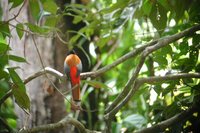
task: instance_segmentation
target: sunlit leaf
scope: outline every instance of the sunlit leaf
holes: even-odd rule
[[[134,127],[138,129],[142,128],[145,123],[146,125],[147,120],[141,115],[137,114],[133,114],[129,116],[124,119],[123,122],[124,124],[128,124],[130,126]]]
[[[82,21],[83,19],[83,18],[79,16],[75,16],[73,20],[73,23],[76,24]]]

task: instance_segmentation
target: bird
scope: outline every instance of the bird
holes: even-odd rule
[[[64,71],[71,83],[72,93],[72,101],[76,104],[80,103],[81,99],[80,92],[80,74],[82,71],[82,64],[81,59],[77,56],[75,52],[74,51],[70,53],[66,56],[64,63]],[[76,107],[76,105],[72,104],[72,109]],[[74,87],[76,88],[73,88]]]

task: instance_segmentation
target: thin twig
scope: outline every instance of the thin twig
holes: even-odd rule
[[[69,102],[71,101],[67,99],[64,95],[59,89],[58,87],[57,89],[57,87],[53,82],[48,76],[46,71],[45,66],[44,64],[41,56],[39,50],[37,46],[37,44],[33,35],[32,36],[33,42],[37,52],[42,66],[45,72],[44,73],[44,74],[51,84],[63,97],[71,104],[73,103]],[[75,86],[75,88],[76,88],[76,87]]]
[[[16,15],[14,15],[14,17],[9,19],[9,20],[6,21],[6,23],[10,23],[9,22],[16,19],[19,15],[22,9],[27,1],[28,0],[24,0],[24,1],[22,5]]]

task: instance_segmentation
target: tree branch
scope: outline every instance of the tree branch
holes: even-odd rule
[[[151,46],[157,43],[157,40],[150,42],[145,44],[142,46],[138,48],[136,48],[132,51],[124,55],[115,61],[113,63],[99,69],[99,70],[92,72],[81,73],[81,78],[84,79],[88,77],[90,77],[95,78],[108,71],[120,64],[127,60],[136,56],[143,51],[146,47]]]
[[[45,73],[50,74],[61,80],[65,80],[66,77],[61,73],[58,71],[49,67],[45,67],[45,68],[33,74],[24,80],[24,84],[25,84],[36,78],[45,74]]]
[[[77,120],[66,116],[66,117],[61,120],[60,121],[56,123],[43,125],[29,129],[23,129],[18,132],[21,133],[33,133],[45,131],[47,132],[48,131],[58,129],[65,127],[69,124],[73,125],[78,129],[80,133],[101,133],[97,131],[92,131],[85,128],[84,125]]]
[[[104,118],[108,119],[106,118],[111,119],[108,116],[112,117],[117,113],[120,108],[114,109],[117,105],[122,100],[126,97],[129,92],[131,87],[135,81],[144,62],[147,56],[151,53],[175,41],[176,41],[181,38],[197,31],[200,30],[200,25],[196,25],[181,32],[167,37],[161,38],[159,39],[155,45],[151,45],[147,47],[146,46],[144,50],[141,54],[141,57],[139,63],[136,68],[133,74],[133,75],[129,81],[128,81],[123,90],[117,97],[110,106],[109,105],[107,109],[106,107],[105,113],[106,113],[110,112],[109,115],[105,115],[106,117]],[[113,111],[113,112],[110,111],[114,110]]]
[[[136,79],[136,80],[132,88],[126,97],[114,108],[113,109],[113,110],[106,114],[104,117],[106,117],[106,119],[112,118],[126,103],[130,100],[135,93],[140,87],[142,85],[145,83],[152,84],[156,82],[164,82],[168,80],[173,80],[185,78],[200,78],[200,73],[182,73],[178,74],[162,76],[156,76],[145,78],[140,78]]]
[[[97,77],[113,68],[120,64],[128,59],[132,58],[138,55],[139,54],[145,49],[150,46],[152,46],[159,42],[164,42],[163,46],[164,45],[165,45],[173,42],[181,38],[197,31],[200,30],[200,25],[196,25],[183,31],[179,33],[166,37],[161,38],[157,40],[152,41],[142,45],[141,47],[137,48],[136,48],[132,51],[124,55],[115,61],[111,64],[108,65],[104,67],[99,69],[99,70],[92,72],[90,72],[82,73],[81,76],[82,79],[86,79],[88,77],[96,78]],[[164,47],[161,45],[160,46],[156,46],[159,47],[156,49],[162,48],[160,47]]]
[[[198,110],[198,106],[195,105],[193,106],[187,110],[184,111],[164,121],[160,122],[160,123],[148,128],[143,129],[137,132],[134,133],[154,133],[161,132],[165,131],[165,129],[176,123],[180,122],[184,120],[188,117],[192,115],[192,114]]]
[[[164,76],[155,76],[144,78],[139,78],[136,80],[142,84],[144,83],[153,84],[156,82],[160,82],[168,80],[174,80],[184,78],[200,78],[200,73],[181,73],[177,74],[173,74]]]

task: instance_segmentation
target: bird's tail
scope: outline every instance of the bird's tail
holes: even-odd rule
[[[80,86],[81,85],[77,84],[73,86],[72,89],[72,96],[74,101],[76,102],[80,102],[81,98],[80,93]]]

